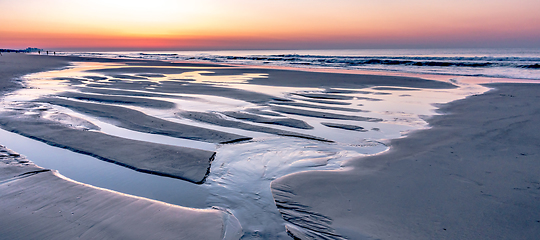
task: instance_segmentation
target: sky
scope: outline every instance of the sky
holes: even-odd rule
[[[456,48],[487,47],[540,48],[540,0],[325,0],[136,0],[0,0],[0,48],[25,48],[29,46],[47,49],[104,51],[109,50],[215,50],[246,49],[341,49],[406,48]]]

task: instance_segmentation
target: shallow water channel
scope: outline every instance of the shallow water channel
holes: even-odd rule
[[[0,143],[24,155],[41,167],[58,170],[60,174],[79,182],[124,193],[193,208],[205,208],[216,206],[230,210],[241,223],[245,233],[243,239],[290,239],[285,232],[284,222],[274,203],[270,187],[271,181],[285,175],[301,171],[341,169],[341,162],[354,158],[385,151],[388,147],[383,143],[389,139],[402,137],[409,131],[427,127],[422,118],[435,114],[433,103],[443,103],[486,91],[487,88],[472,84],[463,84],[455,81],[461,88],[453,89],[401,89],[395,88],[333,89],[348,97],[341,101],[343,107],[360,110],[356,113],[331,109],[317,109],[329,113],[355,115],[383,119],[379,122],[364,122],[352,120],[326,119],[310,116],[281,113],[282,117],[294,118],[311,125],[314,129],[294,129],[290,127],[249,122],[249,124],[269,127],[311,135],[334,141],[327,142],[269,134],[219,126],[176,117],[174,113],[180,111],[193,111],[212,112],[256,110],[271,112],[271,105],[262,105],[214,95],[165,93],[160,91],[163,96],[146,98],[176,103],[176,109],[156,109],[118,104],[114,105],[130,108],[161,119],[235,133],[254,138],[252,140],[231,144],[214,144],[137,132],[118,127],[112,122],[49,104],[42,104],[50,114],[67,114],[76,118],[85,120],[99,127],[103,133],[138,140],[216,151],[217,155],[211,167],[210,174],[204,184],[198,185],[185,181],[138,172],[127,168],[64,149],[53,146],[0,129]],[[135,89],[115,88],[113,83],[136,83],[142,81],[157,84],[183,79],[179,84],[185,84],[186,79],[193,82],[258,92],[317,106],[338,106],[315,102],[305,94],[323,94],[326,89],[262,86],[245,83],[252,77],[264,77],[264,75],[237,75],[212,77],[199,70],[180,74],[147,75],[140,79],[119,78],[86,70],[119,67],[112,64],[78,63],[67,69],[34,74],[25,77],[26,88],[14,92],[3,98],[3,105],[6,110],[18,103],[34,100],[46,95],[56,95],[65,91],[78,92],[85,88],[100,89],[99,84],[103,83],[107,90],[127,90],[140,93],[156,93],[155,88]],[[355,131],[325,126],[323,122],[361,126],[363,131]],[[242,122],[246,121],[220,115],[225,119]],[[82,80],[77,82],[60,79],[68,77]],[[315,110],[301,106],[286,106],[298,109]],[[143,76],[129,73],[124,73],[134,78]],[[27,109],[27,114],[31,114],[36,109]],[[100,80],[91,82],[90,76]]]

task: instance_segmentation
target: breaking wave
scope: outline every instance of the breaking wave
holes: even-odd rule
[[[189,61],[223,63],[242,65],[262,65],[307,68],[327,68],[357,70],[392,71],[398,72],[421,73],[466,76],[478,76],[508,78],[540,80],[540,49],[488,49],[446,50],[336,50],[260,51],[213,51],[201,52],[189,51],[167,52],[130,52],[108,53],[65,53],[71,55],[120,58],[131,58],[176,61]],[[303,52],[299,54],[294,52]]]

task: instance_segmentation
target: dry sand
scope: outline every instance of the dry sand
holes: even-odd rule
[[[346,165],[350,169],[341,171],[312,171],[293,174],[276,180],[272,183],[273,193],[277,204],[285,219],[289,222],[288,230],[299,239],[440,239],[537,239],[540,232],[540,134],[537,125],[540,121],[540,105],[536,104],[540,96],[540,85],[522,84],[488,85],[497,89],[488,93],[449,103],[440,109],[447,114],[436,116],[428,120],[431,129],[415,132],[404,138],[391,140],[391,150],[379,155],[349,161]]]

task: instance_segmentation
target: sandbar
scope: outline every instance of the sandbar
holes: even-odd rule
[[[367,112],[369,111],[358,109],[353,108],[339,107],[322,105],[308,104],[310,103],[295,102],[289,101],[291,102],[277,101],[273,101],[269,104],[284,105],[293,106],[311,108],[320,109],[335,110],[339,111],[356,112]]]
[[[175,104],[171,102],[165,101],[146,98],[136,97],[116,96],[106,95],[88,94],[73,92],[66,92],[57,95],[59,96],[81,100],[101,103],[120,104],[130,105],[144,107],[160,109],[171,109],[175,107]]]
[[[174,137],[216,143],[228,143],[242,141],[251,139],[252,138],[230,133],[178,123],[165,120],[147,115],[139,111],[123,107],[85,102],[74,101],[58,98],[42,98],[35,101],[42,102],[69,108],[73,110],[97,117],[108,119],[115,122],[117,126],[136,131],[169,136]]]
[[[210,170],[210,165],[216,152],[190,148],[146,142],[117,137],[98,132],[74,129],[59,123],[32,116],[22,116],[8,112],[0,114],[0,125],[3,129],[44,142],[48,144],[88,155],[142,172],[182,179],[196,183],[203,183]]]
[[[368,131],[363,128],[363,127],[355,125],[345,124],[334,123],[326,122],[321,122],[321,124],[326,126],[329,127],[343,129],[348,130],[366,132],[364,131]]]
[[[312,117],[318,118],[329,119],[351,120],[355,121],[378,122],[382,121],[382,119],[378,118],[365,117],[353,115],[349,115],[339,114],[324,112],[308,110],[278,106],[272,106],[271,109],[277,112],[296,115]]]
[[[258,115],[241,112],[226,111],[221,113],[227,116],[238,119],[243,120],[260,123],[280,125],[285,126],[302,129],[313,129],[313,127],[304,121],[296,119],[290,118],[271,118]]]
[[[236,219],[226,211],[216,209],[196,210],[123,194],[78,183],[65,178],[53,170],[41,168],[22,156],[0,145],[0,201],[2,207],[0,211],[0,230],[2,239],[157,239],[238,239],[241,235],[241,230]]]
[[[187,111],[175,113],[180,117],[202,122],[208,123],[220,126],[227,127],[242,129],[251,131],[260,132],[278,135],[283,136],[295,137],[326,142],[333,142],[327,139],[311,135],[305,134],[289,131],[273,128],[255,125],[237,121],[233,121],[225,119],[215,113],[201,112]]]

